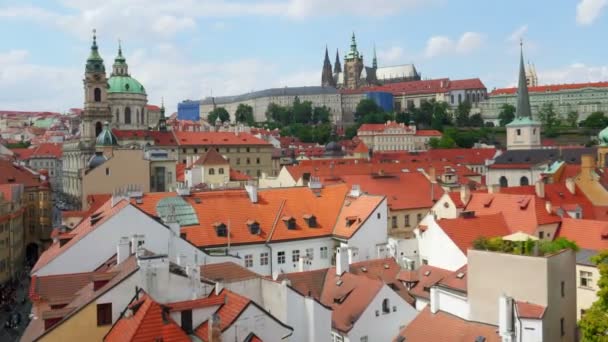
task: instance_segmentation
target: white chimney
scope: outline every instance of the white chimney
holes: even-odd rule
[[[491,184],[493,185],[488,185],[487,188],[489,194],[500,193],[500,185],[496,184]]]
[[[144,245],[144,237],[146,236],[142,235],[134,234],[131,238],[131,254],[136,254],[139,248],[139,247]]]
[[[536,196],[538,196],[540,198],[545,198],[545,184],[542,180],[538,180],[535,184],[535,188]]]
[[[305,261],[306,261],[304,257],[300,256],[298,262],[298,272],[304,272],[305,270]]]
[[[353,184],[349,194],[350,197],[354,197],[356,198],[360,196],[361,194],[361,190],[360,185],[356,184]]]
[[[461,185],[460,192],[460,197],[461,201],[465,206],[469,202],[471,195],[469,186],[465,185]]]
[[[190,188],[184,183],[180,183],[182,182],[178,183],[177,182],[176,192],[178,196],[189,196],[190,194]]]
[[[251,202],[253,203],[257,203],[258,201],[258,190],[256,185],[251,183],[246,185],[245,184],[245,189],[248,195]]]
[[[576,184],[574,180],[574,178],[567,178],[565,182],[566,187],[571,194],[575,195],[576,191]]]
[[[547,212],[547,213],[551,214],[552,212],[552,203],[550,201],[546,200],[545,203],[545,208]]]
[[[499,315],[498,319],[499,323],[499,336],[503,337],[503,341],[507,340],[508,342],[513,336],[514,329],[513,324],[513,299],[505,295],[501,295],[498,300],[499,300]]]
[[[186,267],[187,263],[187,257],[186,255],[182,253],[177,256],[177,264],[182,267]]]
[[[347,252],[348,254],[348,263],[349,265],[354,263],[358,261],[358,249],[356,248],[348,248]]]
[[[129,258],[130,254],[130,242],[128,237],[121,237],[117,246],[117,264],[120,264]]]
[[[340,276],[345,272],[349,272],[349,265],[347,252],[349,247],[345,247],[341,246],[342,247],[337,247],[336,254],[336,275]]]
[[[223,290],[224,286],[223,282],[219,280],[215,282],[215,295],[219,295],[222,290]]]
[[[154,298],[160,302],[164,302],[167,301],[170,295],[169,282],[169,260],[166,255],[144,256],[138,255],[138,265],[140,268],[140,273],[143,278],[141,282],[143,289]]]
[[[430,290],[430,301],[429,306],[430,304],[430,310],[432,314],[437,313],[438,310],[439,312],[439,298],[438,293],[435,287],[431,287]]]

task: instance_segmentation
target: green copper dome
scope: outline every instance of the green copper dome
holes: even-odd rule
[[[96,146],[117,146],[118,144],[118,140],[109,127],[109,123],[105,122],[102,130],[98,136],[96,140]]]
[[[96,32],[97,31],[93,30],[93,40],[89,57],[88,57],[86,65],[86,72],[105,72],[105,67],[102,59],[99,53],[98,48],[96,41]]]
[[[108,93],[126,93],[141,94],[146,95],[145,89],[141,83],[135,79],[130,76],[126,76],[112,75],[108,80]]]
[[[601,146],[608,146],[608,127],[606,127],[598,134],[598,138]]]

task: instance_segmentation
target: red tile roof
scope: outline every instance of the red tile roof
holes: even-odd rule
[[[42,143],[36,147],[34,152],[30,154],[29,158],[40,157],[53,157],[58,159],[62,159],[62,144],[54,143]]]
[[[512,163],[508,164],[494,164],[487,166],[491,169],[528,169],[532,167],[534,165],[531,163],[527,164],[519,163]]]
[[[254,179],[250,176],[244,173],[234,169],[230,169],[229,176],[231,181],[246,181]]]
[[[215,282],[220,281],[227,283],[236,282],[260,277],[260,275],[246,268],[232,262],[225,262],[221,263],[202,265],[200,269],[201,278],[210,280]]]
[[[475,211],[476,215],[480,216],[501,213],[504,215],[504,219],[512,233],[520,231],[534,236],[539,225],[555,223],[559,223],[561,219],[559,216],[548,213],[545,207],[545,201],[533,195],[515,195],[499,193],[472,193],[471,199],[464,210]]]
[[[118,320],[104,338],[104,341],[139,341],[143,342],[154,341],[180,341],[189,342],[191,340],[185,332],[169,315],[163,313],[163,306],[154,301],[151,297],[144,293],[142,298],[129,305],[129,309],[135,313],[128,317],[124,315]]]
[[[116,135],[117,139],[122,140],[141,140],[154,142],[154,145],[165,146],[173,146],[177,145],[176,139],[171,131],[138,130],[126,130],[112,129],[112,132]]]
[[[77,291],[92,281],[96,275],[102,275],[106,272],[87,272],[83,273],[63,274],[58,275],[40,276],[32,275],[29,291],[29,298],[34,302],[42,301],[51,302],[58,302],[69,303],[73,298]]]
[[[441,279],[438,284],[445,287],[466,293],[467,291],[467,265],[464,266]]]
[[[369,149],[368,148],[365,144],[364,142],[360,142],[355,148],[352,152],[355,153],[369,153]]]
[[[467,250],[472,247],[474,241],[480,237],[493,238],[491,237],[505,236],[512,233],[508,226],[502,213],[482,215],[469,218],[441,219],[436,222],[446,234],[459,248],[466,256]]]
[[[428,305],[423,311],[419,313],[413,321],[399,333],[399,336],[405,337],[405,341],[410,342],[446,341],[455,342],[468,342],[475,341],[478,336],[485,337],[485,342],[500,342],[501,339],[497,332],[497,326],[468,321],[444,312],[440,311],[434,314],[430,312]]]
[[[584,220],[585,219],[595,219],[595,214],[592,203],[578,187],[575,188],[575,193],[573,194],[570,192],[564,183],[544,184],[545,196],[543,199],[549,201],[553,207],[560,208],[570,211],[575,210],[577,205],[581,207]],[[529,186],[509,187],[501,188],[500,193],[511,194],[532,195],[536,195],[536,190],[534,185]]]
[[[149,105],[151,104],[147,105],[146,104],[146,108],[149,110],[156,111],[160,111],[161,108],[159,106],[155,105]]]
[[[271,144],[262,139],[256,137],[248,133],[241,133],[237,134],[229,132],[194,132],[178,131],[174,133],[179,146],[206,146],[210,145],[217,146],[227,145],[244,146],[248,145],[267,146],[272,146]]]
[[[16,155],[17,159],[22,160],[26,160],[36,151],[35,147],[30,147],[32,148],[14,148],[10,150]]]
[[[422,265],[416,270],[401,270],[397,276],[400,281],[411,283],[413,286],[409,291],[411,295],[420,298],[429,299],[430,293],[430,288],[446,277],[450,275],[452,272],[448,270],[427,265]]]
[[[91,223],[90,217],[83,220],[71,231],[73,237],[61,247],[59,243],[54,243],[46,250],[42,254],[32,269],[32,274],[43,267],[77,243],[88,234],[102,225],[110,218],[129,204],[125,199],[121,201],[112,207],[112,201],[109,200],[91,215],[98,215],[99,219],[93,226]]]
[[[371,196],[360,196],[356,198],[351,197],[347,197],[337,218],[333,232],[335,237],[350,239],[366,221],[371,214],[375,211],[385,198],[384,196]]]
[[[220,297],[225,301],[215,313],[219,316],[220,328],[222,332],[229,328],[238,318],[241,313],[248,307],[252,300],[225,289],[223,289],[218,296],[213,293],[209,296],[210,300],[216,297]],[[207,320],[195,329],[195,334],[204,341],[208,341],[209,327],[209,321]]]
[[[604,88],[608,87],[608,82],[590,82],[586,83],[561,84],[551,85],[545,85],[533,87],[529,87],[528,90],[530,93],[545,92],[555,92],[567,90],[574,90],[586,88]],[[517,88],[499,88],[501,89],[496,89],[491,92],[489,96],[504,95],[511,95],[516,94]]]
[[[448,194],[450,198],[454,203],[457,209],[458,208],[463,208],[465,207],[465,203],[463,203],[460,194],[460,192],[449,192]]]
[[[419,172],[412,172],[408,173],[402,173],[391,176],[380,177],[369,175],[352,175],[342,176],[343,181],[351,186],[356,184],[360,186],[362,191],[372,194],[379,195],[385,195],[388,201],[388,205],[391,210],[400,210],[422,208],[431,208],[434,204],[443,194],[443,189],[439,185],[431,183],[426,176]]]
[[[176,166],[176,181],[180,182],[184,182],[185,172],[187,165],[183,163],[177,163]]]
[[[357,275],[364,276],[373,279],[379,279],[381,280],[404,299],[408,304],[413,304],[415,300],[408,292],[407,288],[405,286],[397,277],[401,269],[401,268],[394,258],[385,258],[383,259],[376,259],[358,262],[350,265],[349,272]]]
[[[227,160],[214,148],[210,148],[210,149],[198,158],[194,164],[196,165],[207,166],[224,165],[229,164]]]
[[[32,171],[24,167],[14,164],[10,161],[0,159],[0,184],[13,183],[18,184],[22,184],[26,187],[36,187],[42,185],[39,176]]]
[[[563,237],[573,241],[581,248],[599,251],[608,249],[608,221],[603,221],[579,219],[564,218],[557,233],[556,237]]]
[[[522,318],[537,319],[542,319],[545,313],[546,307],[539,305],[520,301],[516,301],[516,306],[518,317]]]
[[[340,93],[345,94],[354,94],[374,91],[389,92],[396,96],[404,95],[425,94],[447,93],[452,90],[479,89],[486,89],[485,85],[477,78],[475,79],[451,80],[447,78],[440,78],[442,79],[437,79],[391,83],[380,86],[376,86],[364,87],[356,89],[348,89],[340,90]]]
[[[218,307],[221,305],[225,304],[226,296],[211,296],[213,297],[208,297],[191,300],[170,303],[165,305],[172,311],[180,311],[217,306]]]

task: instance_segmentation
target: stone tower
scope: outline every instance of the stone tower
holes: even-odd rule
[[[336,85],[335,81],[332,74],[332,67],[329,59],[327,46],[326,49],[322,72],[322,86],[325,87],[335,87]]]
[[[334,74],[337,74],[342,72],[342,68],[339,56],[339,52],[337,48],[336,52],[336,56],[334,64]]]
[[[360,76],[361,78],[361,73],[364,67],[363,60],[363,55],[360,55],[357,49],[356,39],[353,31],[350,48],[350,50],[345,58],[344,65],[344,88],[351,89],[355,89],[359,87],[361,83]]]
[[[103,122],[112,120],[107,97],[107,80],[105,72],[105,68],[103,60],[99,54],[98,47],[96,41],[95,29],[93,32],[93,41],[90,54],[87,60],[85,71],[85,76],[83,81],[85,94],[84,111],[82,115],[81,134],[80,140],[84,143],[93,143],[103,128]]]
[[[528,87],[534,87],[538,86],[538,79],[534,64],[531,64],[529,61],[526,70],[526,79]]]
[[[541,148],[541,123],[532,119],[530,103],[527,84],[525,68],[523,56],[523,44],[521,48],[520,59],[519,78],[518,83],[517,96],[516,117],[512,122],[506,125],[507,137],[507,149],[511,150],[520,149],[532,149]]]

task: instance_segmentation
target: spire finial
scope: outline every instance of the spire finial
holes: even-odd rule
[[[374,41],[373,50],[373,60],[372,64],[373,63],[372,67],[375,68],[377,68],[377,64],[376,47],[375,43]]]
[[[119,56],[122,56],[121,40],[119,37],[118,42],[118,52]]]
[[[92,48],[96,49],[97,48],[96,39],[96,30],[95,27],[92,31],[93,35],[93,39]]]

